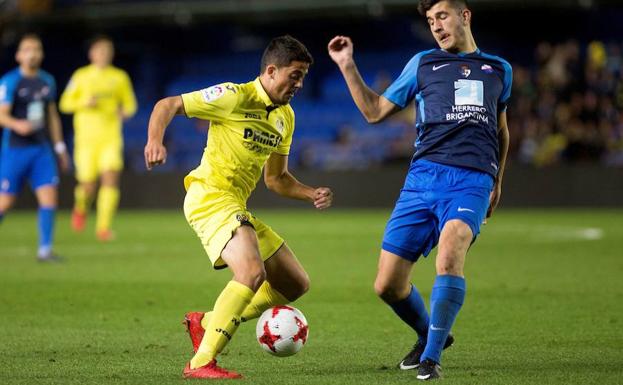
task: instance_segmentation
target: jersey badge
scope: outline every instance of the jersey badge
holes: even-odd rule
[[[278,118],[276,122],[276,127],[277,131],[281,134],[283,134],[284,128],[284,123],[282,119],[280,118]]]
[[[466,65],[461,65],[460,70],[461,75],[462,75],[466,78],[470,76],[471,72],[470,68]]]
[[[219,85],[215,85],[205,89],[201,90],[201,93],[205,102],[208,103],[218,99],[223,96],[224,92],[224,91],[223,87]]]

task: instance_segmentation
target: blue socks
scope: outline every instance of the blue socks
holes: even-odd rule
[[[440,356],[447,337],[456,317],[464,301],[465,295],[465,280],[463,277],[448,275],[438,275],[433,286],[431,297],[431,320],[428,333],[428,338],[425,350],[421,357],[421,362],[428,359],[440,364]]]
[[[411,293],[404,299],[390,304],[389,305],[399,317],[413,329],[415,330],[418,335],[420,341],[426,344],[429,324],[429,317],[423,300],[420,294],[414,285],[412,285]]]
[[[40,207],[38,211],[39,242],[39,254],[47,254],[51,252],[53,236],[54,227],[55,207]]]

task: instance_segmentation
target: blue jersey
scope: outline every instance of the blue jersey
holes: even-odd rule
[[[48,73],[40,69],[35,77],[24,77],[18,67],[4,75],[0,80],[0,104],[11,104],[11,115],[17,119],[27,119],[33,124],[35,131],[25,136],[20,135],[9,129],[4,128],[3,145],[11,147],[20,147],[47,143],[47,133],[45,129],[48,125],[48,105],[56,99],[56,87],[54,78]]]
[[[443,164],[474,169],[496,176],[499,168],[498,113],[504,111],[510,95],[512,80],[512,70],[510,64],[501,58],[483,53],[479,50],[465,54],[453,54],[440,49],[434,49],[418,53],[408,62],[399,78],[382,95],[395,104],[403,108],[415,98],[417,113],[416,127],[418,132],[414,159],[424,159]]]

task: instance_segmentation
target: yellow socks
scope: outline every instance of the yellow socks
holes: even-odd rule
[[[89,210],[91,203],[91,197],[87,196],[85,189],[79,184],[75,187],[74,194],[74,210],[81,214],[85,214]]]
[[[212,312],[205,327],[205,333],[197,352],[190,362],[191,370],[205,365],[217,356],[230,340],[240,324],[240,316],[244,309],[248,306],[255,294],[250,288],[238,282],[232,280],[226,286],[217,299]]]
[[[105,231],[111,228],[113,218],[118,206],[119,200],[119,189],[115,187],[105,186],[101,186],[98,193],[97,204],[96,232]]]
[[[251,301],[251,302],[244,310],[241,316],[243,322],[259,317],[265,310],[273,306],[286,304],[291,302],[271,286],[268,281],[264,281]]]
[[[263,283],[253,297],[250,304],[245,308],[241,316],[241,321],[244,322],[254,319],[260,316],[265,310],[277,305],[284,305],[291,302],[271,286],[267,280]],[[205,313],[201,321],[201,326],[206,330],[213,313],[214,312],[210,311]]]

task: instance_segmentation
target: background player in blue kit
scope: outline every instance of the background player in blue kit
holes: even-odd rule
[[[56,162],[48,134],[48,130],[63,169],[68,169],[69,160],[63,139],[61,123],[55,101],[56,93],[55,81],[51,75],[39,68],[43,59],[43,50],[40,38],[32,33],[21,38],[15,57],[20,66],[4,75],[0,81],[0,125],[4,127],[0,165],[0,222],[10,206],[12,206],[26,179],[34,191],[39,204],[38,218],[39,238],[38,261],[53,261],[58,259],[52,252],[55,210],[57,205],[57,185],[59,180]]]
[[[356,104],[369,123],[380,122],[415,99],[417,114],[416,125],[417,133],[416,148],[405,183],[385,230],[375,287],[377,293],[418,335],[418,342],[400,364],[401,369],[418,369],[417,379],[426,380],[441,377],[440,358],[442,349],[451,345],[454,339],[449,333],[465,296],[464,262],[467,251],[479,232],[481,223],[490,215],[499,202],[509,138],[505,109],[510,95],[512,79],[512,69],[504,59],[481,52],[477,47],[470,29],[471,12],[464,0],[423,0],[417,8],[426,18],[439,48],[418,53],[409,61],[399,78],[380,96],[363,82],[353,59],[353,44],[347,36],[336,36],[328,45],[330,57],[338,64]],[[421,255],[427,256],[437,244],[438,248],[436,263],[437,276],[432,290],[429,317],[422,298],[410,281],[412,267]]]

